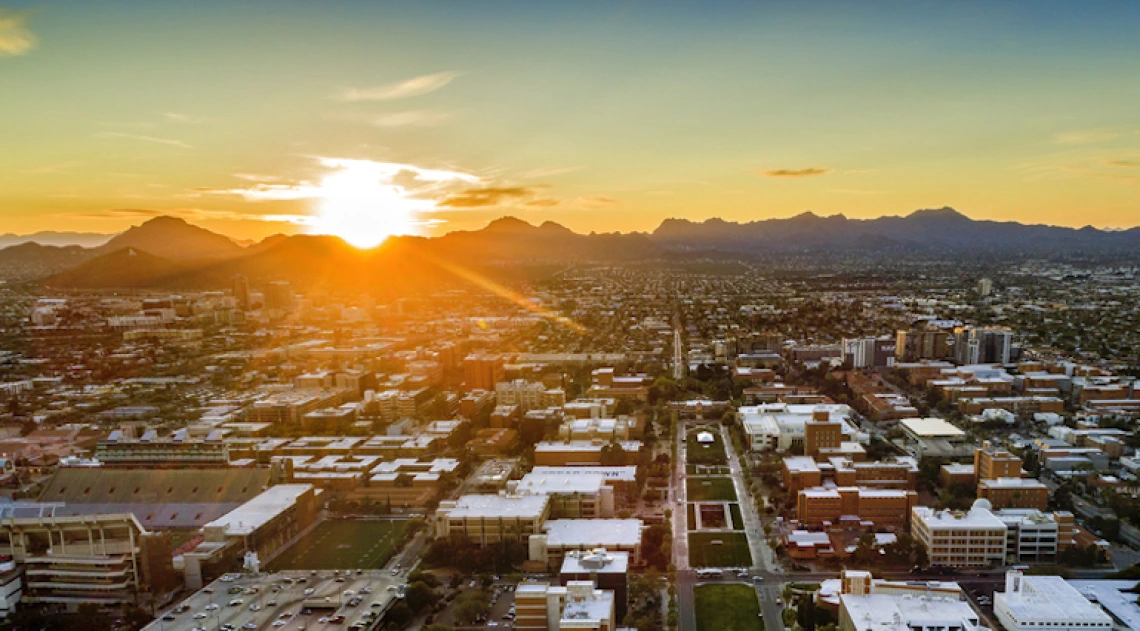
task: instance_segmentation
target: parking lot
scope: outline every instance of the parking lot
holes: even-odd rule
[[[390,602],[399,597],[406,583],[404,571],[394,575],[388,570],[345,570],[341,571],[289,571],[266,574],[233,574],[222,577],[178,604],[163,611],[156,620],[146,627],[146,631],[317,631],[340,631],[366,629],[389,608]]]

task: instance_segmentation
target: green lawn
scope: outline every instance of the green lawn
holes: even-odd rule
[[[380,569],[391,557],[402,536],[403,521],[375,521],[338,520],[323,522],[276,558],[269,566],[269,570]]]
[[[741,510],[739,504],[730,504],[729,508],[731,515],[734,530],[745,530],[745,525],[742,516]]]
[[[737,501],[737,497],[731,477],[688,477],[686,480],[687,494],[686,498],[688,502],[717,501]]]
[[[715,465],[727,465],[727,459],[722,440],[718,431],[712,431],[714,442],[706,444],[698,442],[697,437],[701,430],[690,428],[686,437],[686,459],[688,464]]]
[[[764,622],[759,616],[759,605],[754,587],[738,584],[708,584],[695,586],[694,593],[697,631],[751,631],[764,629]]]
[[[694,567],[751,567],[753,563],[747,539],[744,533],[736,532],[693,532],[688,535],[690,565]]]

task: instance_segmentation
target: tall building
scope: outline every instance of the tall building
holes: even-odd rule
[[[924,359],[943,359],[950,356],[948,342],[949,336],[947,332],[936,329],[897,330],[895,348],[896,360],[904,362],[912,362]]]
[[[504,370],[504,362],[501,356],[490,354],[470,354],[463,360],[465,389],[469,391],[478,390],[494,391],[498,383],[503,380]]]
[[[1004,327],[978,327],[968,326],[956,328],[954,332],[954,359],[958,364],[963,365],[997,363],[1006,364],[1012,362],[1012,331]]]
[[[271,310],[288,311],[293,307],[293,295],[290,284],[285,281],[275,281],[267,284],[264,294],[266,308]]]
[[[843,339],[844,361],[850,361],[854,368],[886,367],[891,364],[896,355],[897,338],[886,337],[880,338]]]
[[[594,588],[592,581],[568,581],[566,586],[562,587],[543,584],[519,584],[515,592],[516,618],[514,627],[521,631],[559,631],[563,630],[588,631],[616,631],[614,592]]]
[[[1113,619],[1098,606],[1092,603],[1060,576],[1025,576],[1019,571],[1009,571],[1006,576],[1005,592],[994,593],[994,614],[1007,631],[1027,631],[1045,629],[1060,631],[1090,631],[1098,629],[1107,630],[1113,628]]]
[[[241,275],[236,275],[233,279],[233,294],[237,307],[243,311],[248,311],[251,305],[248,279]]]
[[[992,294],[993,287],[993,283],[991,279],[987,278],[981,278],[977,284],[977,291],[980,297],[987,297]]]
[[[1022,478],[1022,460],[1015,455],[1005,450],[993,448],[989,441],[983,441],[982,446],[975,449],[974,462],[976,476],[978,480],[988,480],[1002,478]]]
[[[615,604],[615,620],[624,620],[627,611],[629,553],[609,551],[603,548],[593,550],[567,552],[560,571],[560,580],[565,587],[571,581],[590,581],[600,589],[613,592]]]

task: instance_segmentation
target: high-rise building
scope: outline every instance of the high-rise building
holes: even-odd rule
[[[250,292],[248,280],[243,275],[236,275],[233,279],[233,293],[237,307],[244,312],[250,310]]]
[[[954,360],[961,365],[997,363],[1005,364],[1012,362],[1012,330],[1002,327],[977,327],[970,326],[956,328],[954,334]]]
[[[981,278],[977,284],[977,291],[980,297],[987,297],[992,294],[993,287],[993,283],[991,279],[987,278]]]
[[[498,383],[503,380],[504,372],[504,362],[501,356],[490,354],[470,354],[463,360],[465,389],[469,391],[478,390],[494,391]]]
[[[898,330],[896,336],[895,352],[897,361],[911,362],[923,359],[943,359],[950,356],[948,342],[949,334],[944,331],[935,329],[925,330],[918,329],[914,330]]]
[[[293,304],[293,295],[290,284],[285,281],[275,281],[268,284],[264,292],[265,302],[265,308],[273,310],[287,311],[291,309]]]
[[[881,338],[871,338],[849,339],[843,340],[844,357],[845,361],[850,361],[854,368],[887,367],[896,356],[897,338],[888,337]]]

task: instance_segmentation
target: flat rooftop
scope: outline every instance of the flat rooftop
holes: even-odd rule
[[[449,518],[481,518],[490,517],[527,518],[539,518],[546,510],[550,498],[545,495],[505,495],[477,494],[463,496],[456,501],[454,506],[448,506],[442,503],[439,509],[447,511]]]
[[[1111,618],[1096,605],[1091,603],[1075,588],[1059,576],[1021,576],[1022,590],[1012,593],[1001,592],[993,594],[995,609],[1004,603],[1014,618],[1020,621],[1047,621],[1050,626],[1082,626],[1078,623],[1112,623]]]
[[[549,547],[565,547],[578,548],[587,546],[591,548],[600,547],[634,547],[640,545],[643,522],[638,519],[562,519],[547,521],[543,528],[547,535],[547,543]]]
[[[962,438],[966,434],[960,429],[941,418],[913,418],[900,420],[900,424],[907,430],[919,437],[924,438]]]
[[[221,517],[206,524],[205,527],[224,527],[227,535],[245,536],[251,534],[295,504],[298,498],[315,487],[309,484],[283,484],[271,487],[239,507]]]

